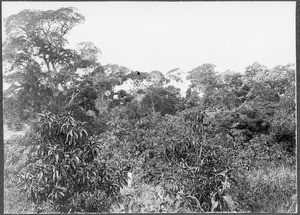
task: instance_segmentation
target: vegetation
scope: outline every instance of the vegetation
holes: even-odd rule
[[[296,212],[296,177],[295,66],[290,64],[269,69],[257,62],[245,68],[245,73],[230,72],[218,73],[213,64],[204,64],[188,72],[185,77],[191,83],[184,97],[174,83],[183,83],[183,74],[176,68],[165,74],[155,71],[149,73],[133,71],[125,67],[114,64],[102,65],[98,62],[99,49],[90,42],[79,43],[76,50],[66,48],[66,34],[74,27],[84,21],[84,17],[74,8],[63,8],[53,11],[38,11],[24,10],[5,19],[6,39],[3,46],[4,81],[12,85],[3,93],[4,122],[11,130],[20,130],[25,125],[30,127],[25,135],[6,140],[4,148],[5,154],[5,213],[40,212],[254,212]],[[134,172],[134,187],[126,187],[127,173],[130,169]],[[130,87],[121,89],[124,84],[130,84]]]

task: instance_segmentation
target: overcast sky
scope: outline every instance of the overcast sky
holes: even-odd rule
[[[296,2],[42,2],[2,2],[2,19],[25,9],[38,9],[42,10],[57,9],[61,7],[74,6],[86,17],[85,23],[75,27],[68,36],[71,47],[82,41],[91,41],[103,51],[100,60],[101,64],[113,63],[126,66],[130,69],[146,72],[158,70],[164,73],[174,68],[179,67],[186,72],[205,63],[212,63],[216,65],[218,71],[224,71],[228,69],[243,72],[244,68],[256,61],[270,68],[280,64],[295,63],[296,56],[295,41],[295,8]]]

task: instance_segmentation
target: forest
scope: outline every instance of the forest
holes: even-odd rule
[[[68,47],[67,35],[76,26],[83,23],[85,18],[76,8],[68,7],[49,11],[25,10],[4,19],[5,40],[2,45],[3,81],[11,85],[3,92],[3,124],[15,132],[27,128],[25,135],[11,137],[4,141],[4,213],[87,213],[91,212],[106,213],[122,213],[239,212],[297,212],[296,169],[295,65],[289,64],[269,68],[256,62],[245,67],[244,71],[236,72],[232,71],[218,72],[212,63],[199,62],[199,66],[187,72],[175,68],[167,72],[154,71],[150,72],[135,71],[118,64],[101,64],[99,60],[100,50],[91,42],[80,42],[74,50]],[[129,171],[134,174],[131,188],[127,184]],[[182,83],[190,83],[185,93],[181,91]]]

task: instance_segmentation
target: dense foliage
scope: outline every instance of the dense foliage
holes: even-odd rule
[[[252,180],[249,176],[255,171],[262,171],[263,166],[271,168],[281,165],[283,170],[290,169],[294,170],[296,142],[295,103],[295,66],[290,64],[269,69],[258,63],[247,66],[244,74],[230,71],[218,73],[213,64],[204,64],[191,70],[186,76],[191,84],[183,97],[177,84],[183,83],[183,74],[177,68],[165,74],[158,71],[148,73],[133,71],[125,67],[114,64],[102,65],[97,61],[100,50],[89,42],[80,43],[76,50],[66,48],[67,41],[65,36],[72,28],[83,21],[84,17],[74,8],[62,8],[55,11],[37,11],[25,10],[6,19],[5,24],[7,37],[4,43],[3,60],[5,81],[11,84],[4,94],[4,121],[11,129],[18,130],[24,125],[30,125],[30,129],[24,138],[17,138],[5,143],[5,180],[10,180],[7,190],[17,184],[23,194],[36,206],[37,211],[43,210],[44,204],[50,204],[53,211],[74,212],[110,212],[117,204],[122,212],[141,212],[143,206],[136,196],[132,198],[130,193],[124,196],[121,191],[127,180],[127,173],[130,169],[136,174],[136,184],[159,188],[161,202],[154,209],[144,210],[150,212],[258,211],[263,208],[261,199],[256,198],[265,190],[265,195],[270,187],[278,189],[271,194],[282,201],[291,198],[296,191],[295,178],[291,175],[284,175],[287,184],[277,186],[260,184],[262,179]],[[266,205],[271,206],[266,197],[261,197]]]

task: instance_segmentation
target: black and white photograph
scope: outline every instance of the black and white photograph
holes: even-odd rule
[[[3,205],[5,214],[15,214],[161,213],[297,213],[298,203],[297,190],[296,101],[296,1],[59,1],[2,1],[2,79],[4,183]]]

